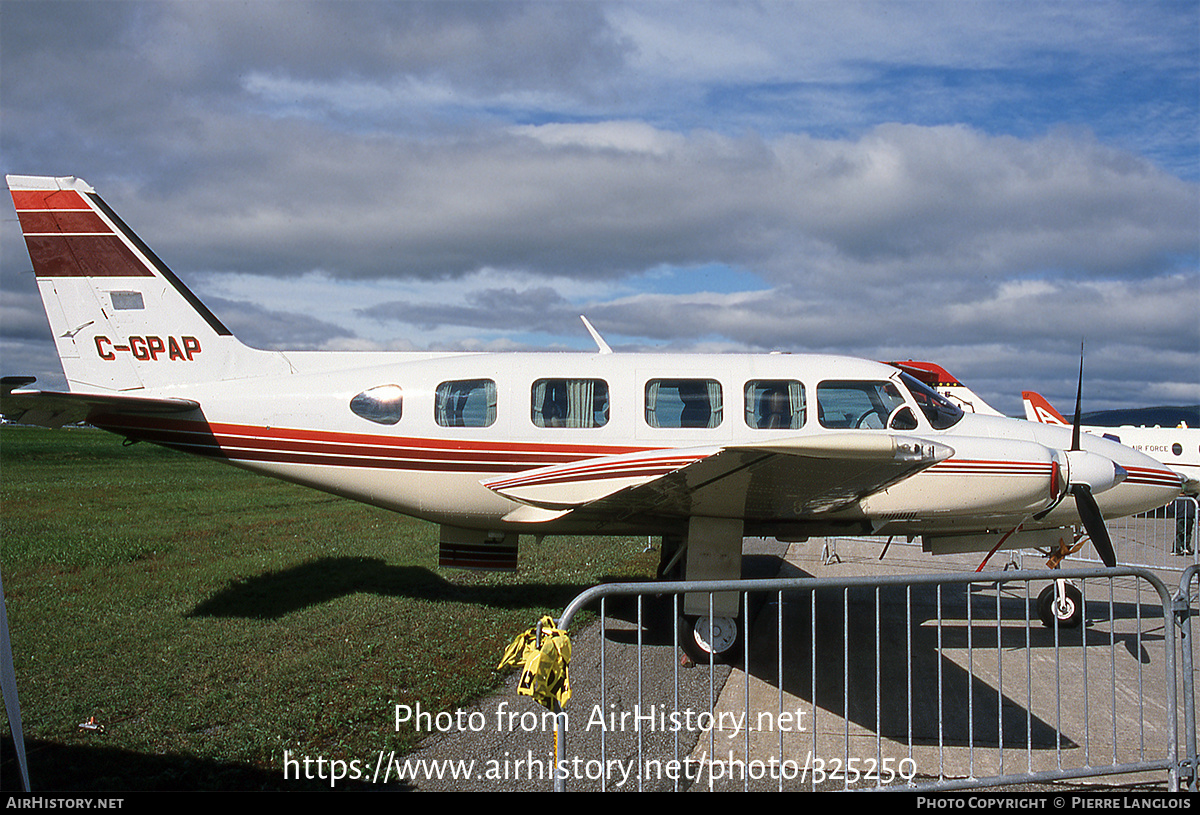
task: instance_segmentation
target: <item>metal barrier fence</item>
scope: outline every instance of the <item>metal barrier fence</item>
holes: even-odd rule
[[[598,687],[582,686],[572,673],[573,697],[558,721],[555,789],[724,790],[953,790],[1103,778],[1108,785],[1165,784],[1169,790],[1197,788],[1190,621],[1196,568],[1189,569],[1175,597],[1154,573],[1137,568],[951,574],[601,585],[584,592],[567,607],[559,624],[565,629],[585,607],[600,613],[592,639],[576,641],[573,662],[587,662],[599,677]],[[719,665],[681,665],[678,654],[685,631],[678,623],[684,592],[740,591],[744,633],[736,654],[743,671]],[[1039,588],[1061,578],[1078,587],[1086,618],[1078,627],[1043,626],[1037,611]],[[1182,703],[1177,690],[1181,665],[1184,678]]]
[[[1182,694],[1184,713],[1184,742],[1182,746],[1186,749],[1186,758],[1181,764],[1180,774],[1182,786],[1195,793],[1200,787],[1200,756],[1197,752],[1196,730],[1195,673],[1197,666],[1194,637],[1191,619],[1195,616],[1200,593],[1197,588],[1200,583],[1200,565],[1194,565],[1185,571],[1180,581],[1178,592],[1175,597],[1174,614],[1176,623],[1179,629],[1181,658],[1180,673],[1183,679]]]
[[[1173,502],[1150,513],[1110,520],[1106,524],[1113,542],[1119,563],[1159,569],[1183,570],[1200,562],[1200,555],[1197,551],[1197,511],[1200,500],[1195,496],[1181,496]],[[1089,559],[1099,560],[1089,548]]]

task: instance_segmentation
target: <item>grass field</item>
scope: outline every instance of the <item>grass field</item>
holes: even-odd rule
[[[126,446],[115,436],[84,429],[45,430],[7,426],[0,432],[0,556],[32,784],[35,790],[165,790],[328,789],[327,783],[283,781],[283,753],[360,761],[382,750],[409,751],[418,741],[413,730],[393,727],[394,705],[420,703],[424,710],[450,710],[490,690],[503,678],[493,670],[506,645],[545,612],[557,614],[574,595],[599,581],[648,577],[657,563],[644,538],[522,538],[520,570],[506,575],[438,570],[436,526],[145,444]],[[9,724],[4,718],[3,787],[18,787]],[[85,731],[78,726],[94,715],[104,732]]]

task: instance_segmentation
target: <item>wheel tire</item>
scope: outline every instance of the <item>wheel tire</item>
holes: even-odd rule
[[[726,663],[736,662],[741,658],[742,624],[740,618],[683,615],[680,620],[679,637],[681,647],[691,660],[697,664]]]
[[[1044,626],[1052,629],[1056,624],[1061,628],[1074,628],[1079,626],[1083,617],[1083,599],[1080,590],[1072,584],[1065,584],[1065,605],[1063,609],[1057,609],[1055,599],[1056,592],[1054,582],[1039,593],[1037,604],[1038,614]]]

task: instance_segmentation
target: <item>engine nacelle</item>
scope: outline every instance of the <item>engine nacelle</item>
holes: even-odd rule
[[[1060,451],[1059,463],[1066,462],[1066,483],[1071,486],[1082,484],[1088,486],[1094,495],[1112,488],[1123,481],[1128,475],[1127,471],[1113,460],[1098,454],[1082,450],[1072,450],[1070,451]]]

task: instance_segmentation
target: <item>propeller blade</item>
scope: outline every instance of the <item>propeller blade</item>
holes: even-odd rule
[[[1083,348],[1083,343],[1081,342],[1080,362],[1077,389],[1077,394],[1073,424],[1071,450],[1081,450],[1081,403],[1084,353]]]
[[[1115,551],[1097,503],[1089,487],[1085,484],[1076,484],[1071,486],[1071,492],[1075,499],[1079,515],[1085,529],[1105,566],[1111,568],[1117,565]]]

